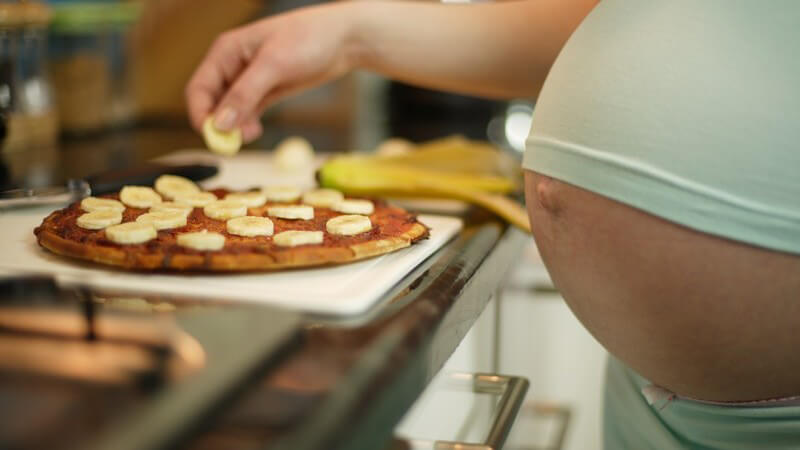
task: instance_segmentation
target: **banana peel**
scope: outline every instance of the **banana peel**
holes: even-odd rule
[[[505,195],[519,190],[521,183],[513,174],[514,165],[504,161],[504,155],[489,146],[457,145],[460,138],[449,138],[420,146],[408,154],[393,156],[347,155],[335,157],[327,161],[316,174],[321,186],[337,189],[351,195],[457,199],[481,206],[529,233],[530,229],[527,213],[523,206]]]

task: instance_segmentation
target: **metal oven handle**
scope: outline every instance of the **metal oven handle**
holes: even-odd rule
[[[502,448],[519,412],[529,385],[528,380],[523,377],[494,374],[475,373],[473,374],[459,374],[459,377],[471,377],[471,390],[475,393],[500,395],[495,416],[487,436],[483,443],[470,443],[447,441],[434,441],[433,450],[497,450]]]

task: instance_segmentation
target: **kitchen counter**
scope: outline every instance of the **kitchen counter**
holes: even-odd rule
[[[216,410],[212,419],[182,447],[198,449],[261,448],[312,449],[356,448],[371,449],[386,448],[391,441],[394,427],[452,353],[495,293],[503,284],[529,237],[515,228],[505,225],[486,212],[473,208],[464,213],[465,226],[458,236],[408,275],[384,297],[378,308],[363,316],[334,320],[305,315],[299,338],[278,361],[251,383],[241,387],[236,397]],[[177,149],[197,147],[202,144],[195,134],[185,129],[136,130],[67,143],[62,149],[45,155],[3,155],[15,181],[23,174],[33,174],[33,184],[45,184],[71,177],[79,177],[105,169],[137,163]],[[195,307],[189,301],[175,305],[178,310]]]

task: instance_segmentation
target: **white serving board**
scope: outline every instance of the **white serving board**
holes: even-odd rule
[[[459,218],[435,215],[422,215],[418,218],[431,228],[430,238],[405,249],[378,257],[345,265],[278,272],[235,274],[201,274],[135,273],[61,257],[44,250],[37,243],[32,231],[53,208],[0,210],[0,230],[4,234],[0,251],[0,274],[32,274],[53,276],[62,284],[82,284],[90,287],[134,294],[155,294],[203,300],[221,300],[271,304],[317,314],[342,316],[359,314],[367,311],[407,274],[456,235],[463,225]],[[237,189],[274,184],[292,184],[307,188],[313,187],[313,177],[308,171],[291,174],[276,173],[269,163],[269,153],[260,151],[222,160],[220,174],[204,183],[207,188],[220,186]],[[181,153],[179,159],[192,160],[192,156],[207,156],[209,153]]]
[[[278,305],[297,310],[327,315],[352,315],[365,312],[408,273],[453,237],[461,227],[461,221],[456,218],[441,216],[420,216],[420,220],[431,228],[430,238],[412,246],[387,255],[345,265],[278,272],[235,274],[204,274],[132,273],[61,257],[42,249],[37,243],[32,231],[50,211],[39,208],[0,213],[0,229],[3,233],[3,244],[0,253],[0,274],[31,274],[53,276],[60,283],[69,285],[82,284],[90,287],[134,294],[155,294],[197,299],[238,301]]]

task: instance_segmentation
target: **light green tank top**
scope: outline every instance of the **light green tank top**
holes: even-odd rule
[[[604,0],[594,9],[566,44],[550,73],[536,105],[523,166],[586,189],[694,229],[767,248],[800,254],[800,0],[705,0],[634,1]]]

